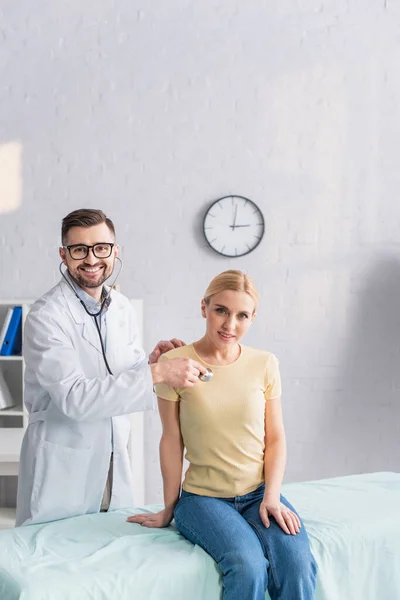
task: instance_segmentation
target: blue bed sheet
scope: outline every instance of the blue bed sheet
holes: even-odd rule
[[[0,532],[0,600],[188,600],[221,600],[221,578],[214,561],[200,548],[185,540],[172,525],[165,529],[148,529],[124,522],[127,516],[142,508],[72,518],[48,524],[23,527]],[[311,546],[318,565],[318,582],[315,600],[400,600],[400,473],[374,473],[284,485],[283,493],[301,514],[310,537]],[[149,506],[146,511],[156,511],[161,507]]]

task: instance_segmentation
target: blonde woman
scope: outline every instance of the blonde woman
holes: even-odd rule
[[[258,295],[251,278],[239,271],[229,270],[218,275],[211,282],[201,303],[201,313],[206,322],[206,335],[192,344],[172,350],[159,358],[165,360],[180,356],[190,357],[212,371],[212,380],[195,382],[190,388],[173,388],[163,384],[156,385],[163,430],[160,446],[161,465],[164,487],[164,510],[156,514],[135,515],[127,520],[149,527],[166,527],[175,518],[176,527],[187,539],[203,548],[217,563],[223,578],[223,600],[264,600],[267,587],[272,600],[312,600],[315,588],[316,565],[310,550],[307,534],[296,511],[280,493],[286,463],[286,446],[281,407],[281,385],[278,361],[270,352],[253,349],[239,343],[256,317]],[[180,491],[184,448],[189,465]]]

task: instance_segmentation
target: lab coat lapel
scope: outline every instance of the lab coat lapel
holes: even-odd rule
[[[82,336],[101,354],[102,354],[101,346],[98,332],[96,326],[94,322],[94,318],[86,314],[86,319],[83,328]]]
[[[89,316],[85,311],[79,300],[75,295],[66,282],[62,280],[60,283],[61,289],[72,316],[77,324],[82,326],[82,337],[88,341],[101,355],[102,353],[99,337],[93,317]]]

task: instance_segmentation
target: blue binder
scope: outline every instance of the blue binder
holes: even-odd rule
[[[22,307],[16,305],[13,309],[12,315],[7,329],[3,343],[0,349],[0,355],[5,356],[16,355],[21,354],[22,348]]]

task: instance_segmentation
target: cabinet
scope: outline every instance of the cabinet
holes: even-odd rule
[[[24,370],[24,363],[23,356],[0,356],[0,367],[5,381],[15,402],[15,406],[0,411],[0,530],[14,525],[19,455],[24,431],[27,425],[27,413],[23,405],[24,386],[23,382]],[[0,300],[0,329],[6,317],[8,309],[17,306],[22,306],[22,328],[24,326],[25,319],[31,305],[31,301],[15,299],[17,300]]]

